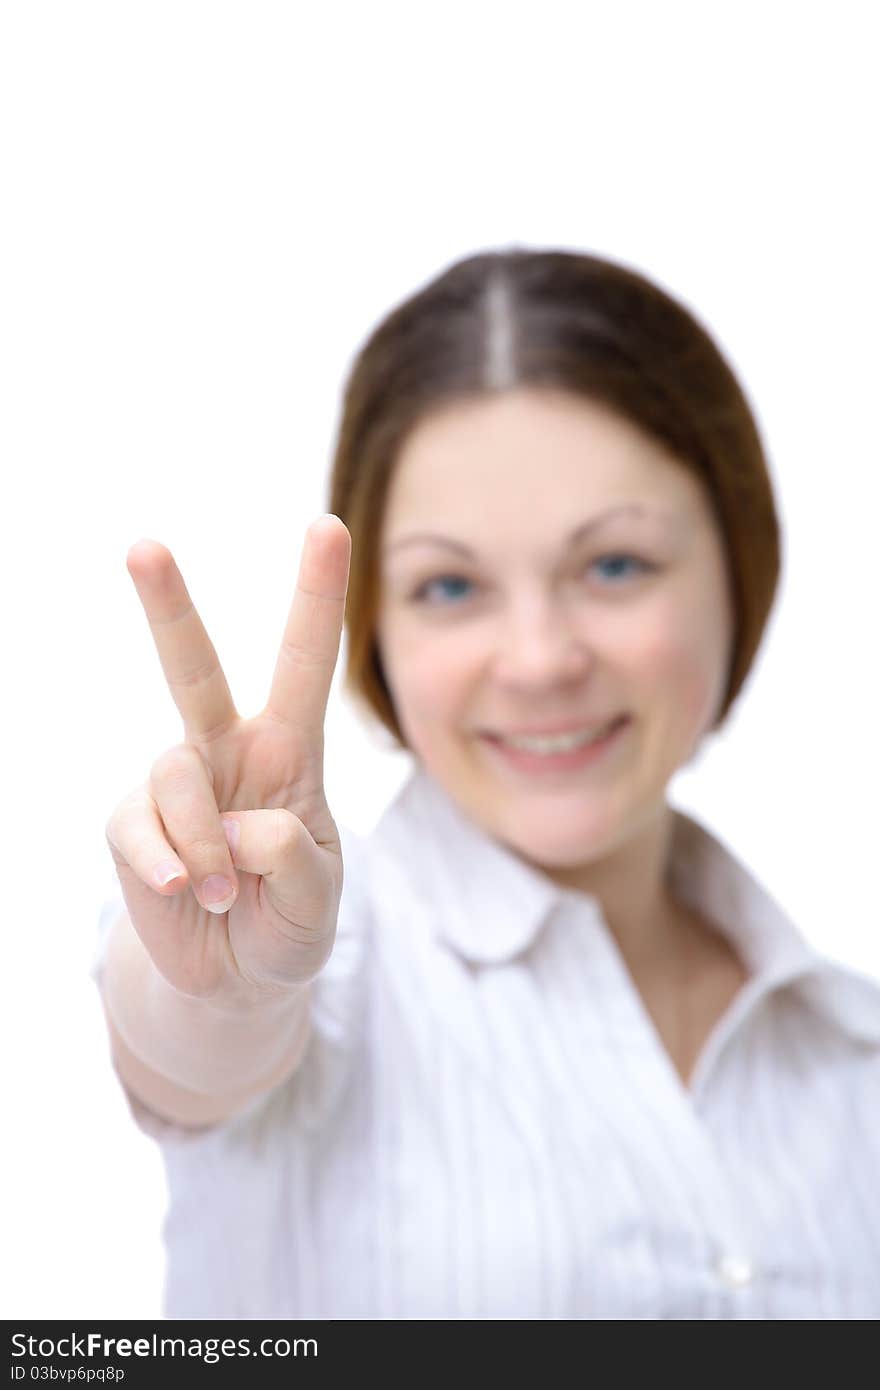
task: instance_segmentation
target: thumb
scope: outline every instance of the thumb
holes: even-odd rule
[[[302,821],[286,807],[223,813],[221,819],[236,871],[262,876],[267,900],[285,920],[309,933],[326,934],[329,923],[335,922],[342,885],[342,857],[318,845]]]

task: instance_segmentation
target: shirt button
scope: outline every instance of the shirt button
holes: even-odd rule
[[[743,1287],[750,1283],[754,1276],[754,1269],[751,1263],[743,1257],[734,1255],[723,1255],[716,1264],[716,1272],[719,1278],[730,1287]]]

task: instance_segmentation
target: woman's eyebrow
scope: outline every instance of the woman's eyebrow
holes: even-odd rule
[[[681,519],[676,513],[634,502],[615,506],[600,514],[581,523],[569,534],[564,543],[568,550],[610,519],[623,514],[656,517],[662,520],[675,522]],[[386,554],[405,546],[418,543],[440,545],[453,550],[469,558],[476,558],[474,551],[462,542],[431,532],[419,532],[396,538],[383,549]]]

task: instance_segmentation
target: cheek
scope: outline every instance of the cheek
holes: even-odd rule
[[[678,610],[660,613],[638,649],[638,682],[644,694],[646,708],[659,706],[665,714],[665,722],[687,736],[700,732],[708,725],[721,694],[721,684],[725,675],[722,636],[716,619],[702,610],[691,610],[684,615]]]
[[[468,664],[460,642],[445,641],[442,634],[412,633],[402,624],[393,629],[387,629],[384,643],[380,646],[386,677],[400,720],[411,729],[422,725],[437,724],[453,718],[467,685]]]

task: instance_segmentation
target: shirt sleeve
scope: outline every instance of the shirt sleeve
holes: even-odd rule
[[[180,1125],[152,1110],[130,1090],[118,1072],[112,1069],[125,1098],[131,1118],[142,1132],[156,1141],[189,1142],[205,1133],[206,1127],[192,1127]],[[99,989],[111,931],[116,920],[127,912],[127,907],[114,869],[108,879],[98,916],[95,943],[88,973]]]
[[[343,856],[344,877],[335,944],[329,960],[311,985],[311,1029],[306,1051],[293,1075],[273,1089],[254,1098],[245,1109],[218,1124],[197,1127],[181,1125],[154,1112],[130,1091],[116,1072],[133,1121],[144,1134],[162,1144],[191,1144],[207,1133],[244,1124],[268,1108],[304,1129],[316,1129],[341,1097],[363,1024],[369,954],[370,918],[366,874],[367,840],[350,828],[339,825]],[[95,944],[88,974],[99,988],[110,932],[117,918],[128,910],[114,869],[99,908]]]

